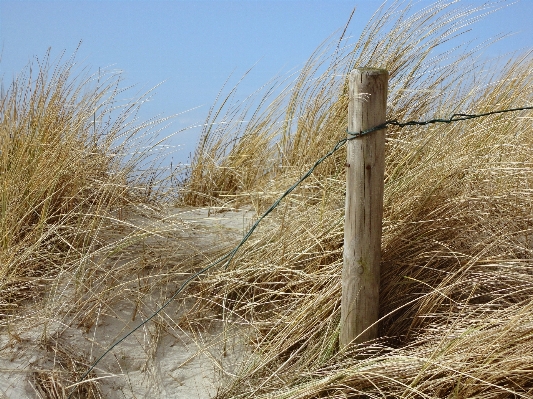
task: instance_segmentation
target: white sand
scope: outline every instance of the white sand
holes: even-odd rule
[[[179,322],[187,312],[187,307],[182,300],[176,300],[164,310],[165,318],[176,322],[176,328],[167,332],[152,320],[119,345],[100,362],[95,370],[103,396],[107,398],[209,398],[214,396],[226,376],[232,373],[240,361],[245,350],[239,334],[234,331],[226,331],[226,357],[222,353],[222,325],[214,322],[201,331],[179,327]],[[88,330],[75,324],[67,325],[65,316],[28,314],[27,319],[42,320],[29,325],[23,321],[13,324],[11,331],[5,330],[0,332],[0,399],[39,398],[40,394],[33,376],[36,371],[50,369],[65,359],[54,347],[52,342],[47,348],[40,344],[45,328],[48,337],[56,337],[63,351],[69,351],[72,355],[87,359],[83,354],[90,354],[91,359],[96,359],[114,342],[140,323],[142,314],[147,315],[161,304],[161,297],[146,295],[137,312],[128,300],[118,301],[110,309],[102,310],[98,316],[97,324]],[[230,211],[214,214],[206,209],[185,209],[167,208],[154,226],[152,219],[139,217],[129,220],[135,225],[145,225],[152,223],[149,229],[172,230],[180,240],[180,248],[191,253],[209,253],[222,245],[236,244],[250,225],[254,213],[250,211]],[[161,246],[158,237],[147,239],[145,245]]]

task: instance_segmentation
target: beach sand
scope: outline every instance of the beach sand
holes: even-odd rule
[[[39,385],[54,378],[51,369],[61,371],[61,364],[74,359],[84,362],[86,368],[107,350],[111,345],[137,326],[163,303],[182,282],[192,272],[199,268],[191,266],[187,272],[186,259],[209,258],[222,250],[238,243],[256,215],[252,210],[234,210],[206,208],[179,208],[169,207],[159,211],[158,216],[134,217],[126,221],[137,228],[163,232],[143,239],[143,251],[150,253],[150,259],[155,260],[163,253],[171,253],[183,266],[184,271],[180,278],[172,279],[164,289],[160,287],[157,293],[147,291],[142,299],[129,300],[126,292],[121,300],[114,301],[104,309],[99,309],[95,324],[88,328],[69,321],[75,319],[59,306],[56,315],[28,311],[23,319],[0,332],[0,398],[16,399],[45,397],[45,391]],[[159,323],[157,317],[146,324],[116,347],[99,362],[94,370],[103,398],[214,398],[221,384],[236,368],[246,352],[246,343],[238,327],[233,326],[224,328],[222,322],[214,320],[200,329],[194,327],[187,315],[194,301],[190,299],[178,298],[161,312],[167,323]],[[129,256],[139,257],[134,250]],[[131,259],[123,258],[119,262],[127,262]],[[150,274],[157,270],[152,268]]]

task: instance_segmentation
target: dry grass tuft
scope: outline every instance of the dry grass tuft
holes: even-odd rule
[[[72,389],[73,398],[102,397],[98,379],[93,372],[83,384],[74,385],[102,348],[110,343],[98,335],[98,327],[104,317],[116,314],[116,303],[124,301],[140,315],[151,312],[152,299],[169,294],[163,290],[171,279],[167,269],[172,265],[177,273],[182,272],[183,259],[194,255],[194,244],[187,255],[176,256],[177,245],[169,245],[168,241],[175,232],[176,226],[156,224],[161,218],[157,211],[159,206],[173,196],[168,180],[161,180],[151,155],[157,143],[156,119],[139,124],[135,115],[144,97],[122,107],[121,76],[104,72],[94,75],[78,72],[74,56],[66,61],[51,62],[48,53],[43,60],[30,63],[0,97],[0,307],[1,353],[13,352],[12,359],[20,359],[21,365],[3,364],[7,368],[31,368],[31,352],[41,365],[30,382],[38,396],[44,398],[66,397]],[[74,338],[79,327],[92,336],[91,347]],[[147,249],[146,241],[154,236],[165,243],[155,242]],[[51,361],[42,363],[51,354],[55,354]]]
[[[265,220],[227,268],[217,269],[188,288],[188,297],[174,303],[99,364],[83,384],[75,383],[101,353],[142,320],[146,320],[191,272],[214,260],[235,238],[235,230],[205,228],[184,219],[198,219],[197,209],[184,212],[179,223],[160,206],[173,197],[172,189],[150,162],[156,120],[137,125],[135,113],[142,100],[116,110],[121,90],[119,76],[76,74],[73,58],[63,65],[45,60],[30,65],[0,98],[0,351],[11,354],[12,370],[29,372],[31,385],[39,398],[63,398],[73,390],[73,397],[105,397],[103,378],[114,381],[123,376],[122,395],[138,396],[129,373],[141,373],[154,396],[163,393],[157,355],[163,341],[169,353],[175,342],[189,342],[196,352],[181,360],[183,368],[201,354],[223,371],[225,383],[217,397],[346,398],[465,398],[533,397],[533,315],[531,298],[533,293],[533,144],[531,112],[504,114],[452,124],[388,129],[383,238],[380,339],[340,351],[338,346],[344,210],[344,151],[340,151],[326,161]],[[474,10],[444,0],[415,12],[409,3],[396,1],[379,9],[354,45],[344,35],[326,41],[298,74],[268,84],[242,104],[233,104],[234,89],[213,108],[179,198],[184,205],[225,205],[218,212],[242,206],[261,212],[346,133],[348,71],[360,65],[389,69],[390,79],[388,118],[402,120],[446,117],[455,112],[475,113],[533,104],[533,61],[529,53],[506,61],[482,61],[481,49],[467,44],[440,51],[444,43],[459,37],[482,16],[497,9],[498,2]],[[213,349],[244,336],[248,347],[237,373],[226,368]],[[222,320],[227,327],[219,337],[213,336]]]
[[[127,159],[128,139],[135,135],[142,127],[127,126],[126,122],[132,110],[127,110],[112,118],[113,103],[118,95],[119,76],[73,76],[75,63],[73,59],[62,65],[51,65],[47,55],[39,64],[31,64],[14,80],[0,100],[0,181],[1,186],[0,217],[0,304],[2,312],[8,312],[24,299],[40,295],[51,280],[68,266],[85,258],[102,245],[98,235],[111,212],[116,211],[141,196],[131,188],[138,182],[138,189],[146,191],[142,186],[142,178],[136,182],[132,181],[132,171],[139,159]],[[78,284],[84,284],[85,270],[82,264],[77,273],[79,277]],[[123,145],[116,145],[122,139]]]
[[[325,397],[482,398],[530,397],[533,393],[531,296],[533,292],[533,219],[532,120],[529,112],[517,112],[452,124],[388,130],[387,141],[380,332],[381,340],[339,352],[338,345],[344,202],[344,151],[331,158],[272,214],[226,270],[218,270],[203,281],[197,300],[225,317],[247,326],[252,354],[219,397],[271,397],[304,398]],[[481,61],[480,48],[439,52],[440,45],[458,35],[495,6],[471,9],[441,1],[414,13],[401,1],[378,11],[356,44],[350,47],[344,39],[326,42],[276,98],[265,97],[246,125],[238,123],[249,110],[235,106],[213,112],[194,160],[185,201],[191,204],[252,204],[261,212],[346,133],[346,73],[358,65],[389,69],[391,79],[387,119],[418,120],[449,116],[455,112],[477,113],[533,104],[533,61],[529,54],[512,58],[506,63]]]
[[[66,397],[72,393],[76,397],[91,399],[102,399],[103,397],[100,389],[95,380],[96,375],[91,372],[83,384],[78,384],[83,368],[86,367],[85,360],[76,354],[76,348],[70,347],[63,342],[58,342],[50,339],[46,344],[46,350],[50,355],[52,365],[47,369],[35,371],[33,374],[33,382],[32,386],[39,399],[61,399]]]

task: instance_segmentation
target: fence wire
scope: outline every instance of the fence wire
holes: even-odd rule
[[[131,335],[155,317],[171,303],[186,287],[189,283],[201,275],[218,265],[224,262],[224,268],[226,268],[239,250],[254,232],[263,219],[267,217],[281,202],[286,197],[314,172],[315,168],[344,146],[345,143],[360,137],[385,128],[388,126],[397,126],[401,128],[408,126],[420,126],[438,123],[451,123],[498,114],[527,110],[533,110],[533,106],[522,107],[509,109],[492,111],[478,114],[469,114],[457,113],[448,118],[442,118],[432,119],[425,121],[416,121],[400,122],[397,120],[389,120],[370,129],[359,132],[347,132],[348,137],[339,140],[331,150],[315,162],[309,170],[296,182],[283,193],[258,219],[251,227],[237,246],[225,255],[209,265],[188,277],[169,299],[150,316],[109,347],[99,358],[95,360],[89,368],[76,383],[70,387],[78,386],[90,373],[105,356]],[[74,387],[68,397],[70,399],[74,391]]]

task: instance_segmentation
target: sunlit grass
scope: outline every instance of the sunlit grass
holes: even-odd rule
[[[0,323],[9,347],[33,345],[54,362],[32,372],[32,386],[40,397],[101,397],[101,379],[128,372],[110,372],[111,354],[83,383],[78,380],[98,355],[118,337],[96,340],[100,320],[105,317],[120,319],[124,335],[137,319],[149,317],[187,275],[212,261],[231,241],[226,231],[213,242],[201,239],[206,230],[180,231],[191,226],[172,222],[161,209],[179,195],[180,205],[253,209],[262,212],[347,133],[347,73],[359,65],[386,68],[390,75],[387,119],[418,120],[533,105],[533,61],[530,54],[492,61],[482,58],[482,48],[461,44],[451,50],[441,50],[448,41],[463,42],[463,33],[498,4],[471,9],[454,2],[441,1],[415,12],[402,1],[380,8],[355,43],[343,33],[324,42],[298,73],[270,82],[243,103],[233,103],[236,88],[212,107],[190,169],[172,186],[156,167],[151,151],[157,145],[158,119],[139,124],[135,115],[144,97],[122,106],[120,76],[103,72],[92,76],[78,70],[74,59],[52,63],[48,56],[27,66],[0,97]],[[139,332],[144,339],[137,342],[146,355],[145,374],[153,377],[158,346],[164,334],[191,334],[201,353],[209,326],[222,319],[228,327],[215,341],[224,343],[230,335],[244,336],[248,347],[238,372],[227,372],[218,397],[251,397],[492,398],[533,396],[532,228],[533,144],[531,113],[525,111],[448,124],[388,129],[383,228],[380,340],[339,350],[339,331],[345,182],[344,149],[327,160],[268,217],[227,267],[214,270],[189,287],[181,305],[196,301],[188,312],[166,311]],[[90,353],[83,353],[63,332],[83,331],[92,341]],[[31,340],[26,335],[38,326],[39,338]],[[129,309],[125,320],[118,307]]]
[[[151,203],[162,199],[168,184],[153,179],[157,170],[150,166],[150,152],[157,122],[138,123],[134,117],[143,97],[132,103],[121,105],[120,75],[103,72],[91,76],[77,66],[74,58],[52,62],[48,53],[43,59],[33,61],[8,85],[0,101],[0,324],[14,341],[22,342],[20,332],[42,324],[41,348],[54,350],[61,368],[36,373],[35,388],[43,397],[64,397],[66,384],[74,383],[84,370],[85,361],[76,350],[50,336],[46,326],[50,323],[77,323],[89,328],[95,323],[96,311],[103,302],[111,305],[114,298],[123,297],[124,277],[139,269],[139,264],[130,262],[122,266],[109,262],[112,258],[131,251],[131,247],[153,233],[147,230],[141,231],[125,221],[126,217],[149,212]],[[91,382],[76,387],[78,397],[99,397],[97,383]]]
[[[217,271],[204,280],[198,297],[212,308],[215,297],[222,316],[248,323],[253,355],[219,397],[421,397],[425,398],[502,397],[529,397],[533,389],[531,347],[532,245],[532,120],[526,111],[451,124],[388,129],[384,207],[380,339],[371,344],[338,351],[344,201],[344,151],[339,151],[279,207],[227,270]],[[227,203],[253,205],[260,213],[346,133],[346,74],[357,65],[384,68],[391,74],[387,119],[420,120],[450,116],[456,112],[474,113],[531,105],[533,98],[533,61],[529,54],[510,58],[508,62],[482,60],[480,47],[469,50],[467,45],[440,52],[440,45],[459,35],[493,7],[470,9],[440,1],[413,14],[404,2],[395,2],[377,12],[355,45],[337,39],[326,42],[276,98],[267,97],[253,114],[225,104],[214,115],[193,160],[193,169],[184,201],[193,204]],[[248,119],[247,125],[216,122]]]

